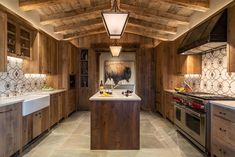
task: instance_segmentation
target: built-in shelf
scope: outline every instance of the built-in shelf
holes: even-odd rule
[[[80,87],[88,87],[88,49],[81,49],[80,52]]]

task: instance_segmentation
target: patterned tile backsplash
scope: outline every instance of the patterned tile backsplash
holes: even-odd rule
[[[200,75],[185,75],[185,79],[188,84],[192,87],[194,91],[200,91],[213,93],[226,95],[231,96],[235,96],[235,75],[234,73],[230,74],[227,72],[227,59],[226,48],[221,48],[219,49],[218,49],[202,55],[202,74]]]
[[[22,69],[23,63],[24,62],[20,59],[12,58],[13,57],[8,57],[7,72],[0,72],[0,96],[5,96],[13,94],[16,91],[21,93],[35,91],[41,89],[46,83],[46,75],[38,74],[24,74]]]

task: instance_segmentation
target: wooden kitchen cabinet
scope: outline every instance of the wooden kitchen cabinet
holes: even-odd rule
[[[1,29],[0,38],[0,46],[1,44],[0,49],[0,72],[6,72],[7,70],[7,14],[1,11],[0,12],[0,31]]]
[[[58,94],[54,94],[50,96],[50,126],[52,126],[56,124],[57,122],[58,124],[59,119],[58,115],[59,111],[58,98]]]
[[[45,108],[39,111],[34,113],[33,116],[33,138],[35,138],[48,129],[49,129],[49,107]]]
[[[70,90],[68,92],[68,105],[67,112],[68,110],[68,115],[75,111],[76,111],[76,90],[74,89]]]
[[[75,61],[77,61],[77,55],[78,51],[77,53],[78,49],[76,47],[70,44],[69,45],[69,49],[68,53],[69,51],[68,57],[69,55],[69,74],[73,74],[72,75],[77,73],[77,70],[76,65],[79,64]]]
[[[21,21],[17,18],[13,16],[8,14],[7,27],[7,50],[8,56],[10,56],[25,59],[32,59],[32,34],[34,29],[23,22]]]
[[[166,91],[164,96],[165,104],[164,103],[165,110],[165,114],[166,118],[170,120],[172,122],[174,122],[174,110],[173,97],[173,93],[171,92]]]
[[[49,118],[50,120],[49,113],[49,107],[47,107],[41,110],[31,114],[24,117],[23,118],[23,125],[22,142],[23,147],[35,138],[42,134],[44,131],[48,130],[50,126],[50,123]]]
[[[61,92],[61,93],[52,94],[50,97],[50,126],[52,126],[59,122],[59,121],[67,116],[66,112],[65,103],[65,92]]]
[[[235,110],[230,109],[228,108],[215,105],[213,105],[212,107],[211,122],[212,120],[211,127],[212,125],[211,133],[211,137],[212,153],[211,153],[213,157],[215,156],[218,157],[233,157],[235,153],[235,131],[234,133],[235,127]]]
[[[58,42],[57,40],[42,32],[36,32],[38,33],[34,33],[32,38],[33,44],[32,51],[33,55],[32,60],[24,60],[23,69],[25,73],[47,74],[53,75],[58,73]]]
[[[228,8],[227,30],[227,53],[228,61],[227,66],[228,64],[227,71],[230,72],[235,72],[235,7],[233,4],[233,6]]]
[[[14,154],[21,149],[21,141],[22,121],[22,106],[20,102],[19,104],[15,104],[3,107],[0,107],[0,133],[1,137],[0,144],[0,156],[3,157],[8,157]]]

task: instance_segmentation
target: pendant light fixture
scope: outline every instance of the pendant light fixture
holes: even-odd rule
[[[113,57],[118,57],[119,56],[122,49],[122,46],[118,45],[116,39],[113,46],[112,44],[110,47],[109,47]]]
[[[102,12],[102,17],[106,30],[108,34],[111,39],[120,39],[122,35],[123,34],[128,21],[129,16],[129,12],[122,12],[119,8],[117,2],[117,0],[114,0],[113,6],[111,10],[107,12]]]

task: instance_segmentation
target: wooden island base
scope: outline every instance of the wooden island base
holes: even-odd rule
[[[140,146],[140,106],[138,101],[92,101],[91,106],[91,149],[94,150],[138,150]]]

